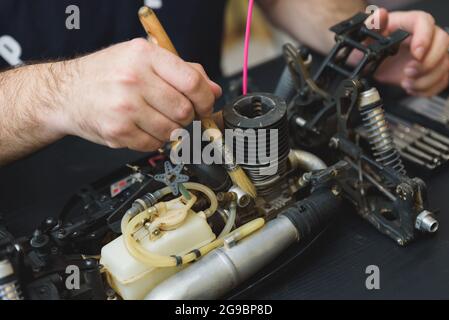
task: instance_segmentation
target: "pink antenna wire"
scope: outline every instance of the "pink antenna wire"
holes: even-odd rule
[[[251,30],[252,18],[253,14],[254,0],[249,0],[248,11],[245,39],[244,46],[244,53],[243,74],[243,95],[247,95],[248,91],[248,70],[249,50],[251,34]]]

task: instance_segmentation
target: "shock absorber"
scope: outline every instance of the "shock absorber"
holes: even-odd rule
[[[377,89],[374,87],[365,91],[361,92],[359,97],[358,106],[364,125],[372,151],[374,157],[376,161],[385,167],[391,168],[401,175],[405,175],[406,173],[402,160],[398,152],[386,119],[383,106],[383,102]]]
[[[20,287],[16,278],[14,272],[13,268],[9,260],[2,260],[0,263],[0,300],[22,300],[22,293]]]

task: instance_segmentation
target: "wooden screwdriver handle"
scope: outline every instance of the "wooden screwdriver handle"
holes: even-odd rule
[[[163,27],[154,11],[150,8],[146,6],[140,8],[138,13],[141,23],[148,35],[154,39],[155,39],[158,45],[163,48],[178,56],[179,55],[170,38]],[[212,128],[215,129],[220,130],[217,125],[213,119],[202,119],[202,125],[204,129],[208,129]],[[221,118],[221,113],[218,113],[217,116]]]
[[[202,119],[201,120],[201,124],[203,128],[207,134],[208,138],[213,140],[214,141],[222,143],[222,139],[223,137],[221,131],[218,127],[214,120],[210,118],[204,118]]]
[[[148,35],[155,39],[158,45],[163,48],[178,56],[179,55],[168,35],[153,10],[146,6],[140,8],[138,13],[141,23]]]

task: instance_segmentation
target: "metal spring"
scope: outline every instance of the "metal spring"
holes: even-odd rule
[[[383,107],[382,100],[379,99],[374,103],[365,106],[361,105],[360,107],[360,111],[368,137],[374,157],[376,161],[386,167],[390,167],[398,173],[402,175],[407,174],[401,158],[398,152],[386,119]],[[377,92],[374,88],[365,93],[373,93],[373,89]]]
[[[17,281],[11,281],[11,282],[1,285],[0,286],[0,300],[21,300],[23,299],[22,294],[20,287],[20,286]]]

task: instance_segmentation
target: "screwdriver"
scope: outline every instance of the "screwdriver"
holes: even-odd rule
[[[165,30],[153,10],[146,6],[140,8],[138,13],[141,23],[149,37],[161,47],[178,56],[179,55]],[[232,154],[225,144],[220,146],[222,149],[222,153],[225,158],[225,164],[224,166],[234,184],[243,190],[253,198],[257,198],[257,190],[242,168],[234,162]],[[223,139],[222,134],[214,120],[211,118],[205,118],[201,120],[203,128],[211,135],[211,141],[222,141]],[[215,129],[213,130],[207,130],[209,129]]]

